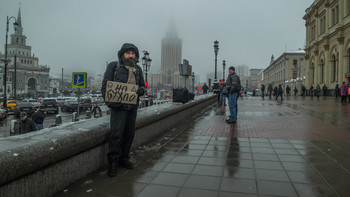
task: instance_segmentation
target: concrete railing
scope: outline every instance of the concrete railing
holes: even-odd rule
[[[39,131],[6,138],[0,138],[0,197],[7,197],[52,196],[57,192],[61,191],[74,182],[94,171],[106,165],[107,161],[106,155],[108,150],[108,141],[110,130],[110,116],[105,116],[97,119],[89,119],[76,122],[67,123],[56,127],[43,129]],[[216,96],[212,95],[204,95],[196,98],[195,100],[185,104],[175,103],[166,103],[162,105],[151,106],[147,108],[139,109],[136,124],[136,133],[132,149],[140,146],[145,143],[149,142],[163,131],[173,127],[216,101]]]

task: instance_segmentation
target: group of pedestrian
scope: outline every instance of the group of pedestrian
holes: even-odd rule
[[[46,112],[44,106],[40,106],[38,111],[37,111],[33,114],[31,118],[29,118],[27,113],[26,112],[22,112],[20,113],[20,117],[21,121],[19,123],[19,134],[22,134],[43,129],[43,123],[45,118]]]

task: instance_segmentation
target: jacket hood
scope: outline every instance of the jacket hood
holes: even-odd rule
[[[139,57],[139,53],[138,49],[134,44],[128,43],[124,43],[121,48],[118,52],[118,59],[120,63],[120,64],[124,64],[123,58],[122,58],[124,53],[128,51],[133,51],[135,53],[136,57],[136,64],[138,61]]]

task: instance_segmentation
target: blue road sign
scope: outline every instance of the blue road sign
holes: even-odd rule
[[[72,87],[75,88],[86,88],[87,77],[87,73],[85,72],[75,72],[77,73],[72,73]]]

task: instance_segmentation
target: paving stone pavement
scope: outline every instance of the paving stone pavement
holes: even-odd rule
[[[131,196],[148,197],[170,197],[174,196],[183,197],[192,196],[211,197],[296,196],[350,196],[349,184],[350,176],[350,104],[343,104],[333,98],[304,98],[299,97],[287,99],[279,106],[276,101],[267,98],[263,100],[259,97],[246,97],[238,102],[238,118],[236,124],[226,124],[225,119],[229,113],[227,107],[210,106],[204,115],[195,116],[146,146],[140,147],[132,153],[132,160],[135,164],[135,169],[129,170],[120,168],[117,177],[111,178],[106,175],[106,167],[99,170],[82,179],[65,190],[56,195],[56,197],[72,196],[77,197],[112,197],[116,196],[127,197]]]

